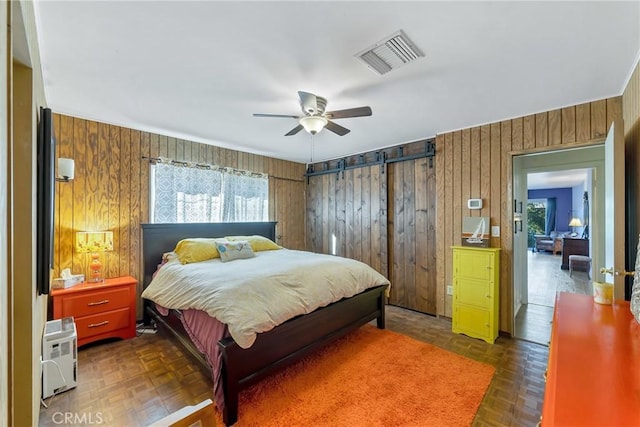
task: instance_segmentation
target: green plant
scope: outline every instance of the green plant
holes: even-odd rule
[[[529,202],[527,205],[527,218],[528,240],[528,247],[534,247],[535,243],[535,234],[545,234],[545,223],[546,209],[543,203],[539,203]]]

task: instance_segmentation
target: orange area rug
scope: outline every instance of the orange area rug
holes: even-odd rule
[[[423,426],[470,426],[495,371],[493,367],[396,333],[366,325],[296,364],[265,379],[240,393],[237,426],[396,426],[400,425]],[[221,413],[217,413],[217,424],[222,425]]]

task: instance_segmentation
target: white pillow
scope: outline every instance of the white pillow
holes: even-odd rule
[[[238,241],[216,240],[215,243],[222,262],[225,262],[237,259],[243,259],[255,257],[255,255],[249,242],[247,241]]]

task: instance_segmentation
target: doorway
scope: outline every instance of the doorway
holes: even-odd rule
[[[522,224],[514,235],[514,310],[513,329],[514,337],[547,345],[550,338],[552,317],[557,292],[592,294],[591,281],[594,265],[598,265],[602,256],[597,237],[589,238],[589,230],[598,230],[598,219],[604,208],[600,179],[604,165],[604,150],[601,145],[585,148],[555,151],[514,157],[513,166],[514,198],[517,202],[516,213]],[[591,258],[591,271],[568,271],[568,253],[583,254]],[[571,249],[572,244],[580,245],[580,249]],[[584,195],[591,203],[584,205]],[[562,247],[567,242],[567,248]]]

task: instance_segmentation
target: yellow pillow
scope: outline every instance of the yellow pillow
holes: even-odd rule
[[[215,258],[219,258],[220,256],[215,243],[215,239],[211,238],[187,238],[189,239],[184,239],[178,242],[174,251],[177,255],[181,263],[184,264],[199,262]]]
[[[254,252],[272,250],[282,249],[283,248],[271,240],[263,236],[257,235],[253,235],[251,236],[230,236],[224,237],[229,241],[235,242],[238,241],[248,241],[251,247]]]

